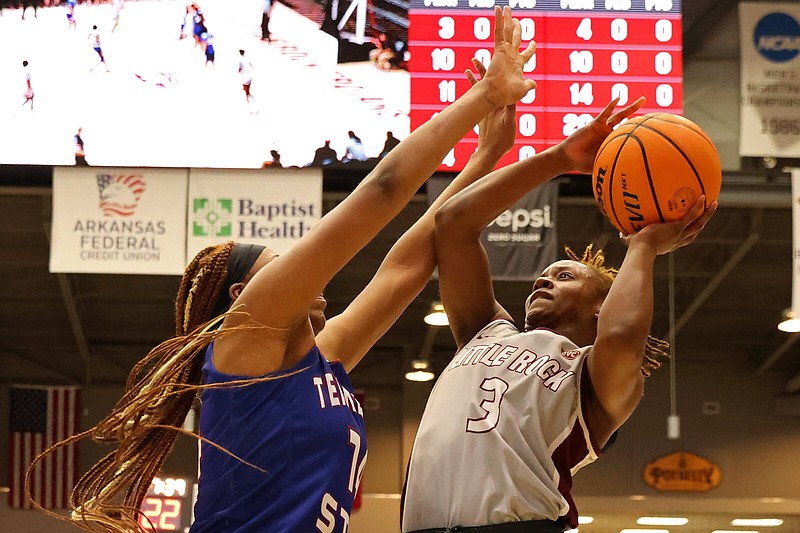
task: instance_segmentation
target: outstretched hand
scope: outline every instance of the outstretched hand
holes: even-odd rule
[[[637,111],[645,102],[645,97],[640,97],[636,101],[613,115],[611,115],[620,98],[613,99],[601,113],[585,126],[577,130],[559,145],[564,155],[571,163],[573,169],[586,174],[591,174],[594,161],[598,150],[604,141],[617,125]]]
[[[513,148],[516,136],[516,102],[508,105],[493,109],[478,123],[479,134],[478,150],[488,154],[499,159]],[[478,59],[473,58],[472,62],[482,79],[485,77],[487,70]],[[466,70],[465,74],[473,87],[479,82],[472,70]]]
[[[535,51],[535,42],[531,41],[524,51],[520,52],[521,36],[521,28],[519,20],[512,19],[510,6],[502,8],[495,6],[495,29],[494,33],[495,47],[492,59],[481,82],[489,85],[492,89],[488,97],[495,107],[501,107],[515,103],[537,86],[533,80],[526,80],[523,76],[523,67],[531,58]]]
[[[658,255],[663,255],[691,243],[705,226],[718,207],[718,202],[714,202],[704,210],[705,198],[703,194],[697,201],[691,209],[679,220],[671,222],[649,224],[636,233],[621,237],[624,243],[630,247],[633,242],[643,242],[655,250]]]

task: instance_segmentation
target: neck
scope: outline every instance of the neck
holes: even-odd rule
[[[576,345],[580,347],[587,346],[594,344],[596,336],[596,323],[593,323],[590,328],[583,324],[571,323],[569,324],[556,325],[534,324],[526,324],[525,330],[528,331],[538,328],[544,328],[552,331],[569,339]]]

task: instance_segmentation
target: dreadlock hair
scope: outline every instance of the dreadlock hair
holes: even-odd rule
[[[36,458],[28,471],[26,490],[30,498],[30,477],[37,462],[57,449],[87,437],[99,442],[116,444],[116,449],[104,457],[80,478],[69,498],[69,505],[73,510],[70,520],[50,512],[34,501],[34,505],[50,515],[67,520],[87,531],[123,532],[146,531],[139,523],[141,503],[153,479],[159,472],[179,433],[189,434],[204,441],[209,441],[181,428],[199,390],[218,386],[201,384],[205,349],[211,341],[223,334],[218,327],[225,315],[214,317],[214,310],[226,282],[229,258],[235,242],[206,247],[188,265],[182,277],[175,304],[176,336],[163,342],[151,350],[130,372],[123,395],[111,413],[94,427],[54,445]],[[243,386],[263,379],[259,378],[222,384],[229,386]],[[234,328],[226,328],[225,332],[256,327],[248,324]]]
[[[601,249],[596,252],[593,251],[593,244],[589,244],[585,249],[582,255],[578,256],[574,251],[565,245],[565,251],[568,258],[584,265],[588,267],[598,274],[603,282],[601,289],[606,295],[616,277],[619,270],[606,266],[604,253]],[[648,334],[646,342],[643,362],[641,370],[643,375],[648,378],[651,375],[652,371],[660,367],[662,363],[658,358],[665,358],[669,357],[669,343],[652,335]]]

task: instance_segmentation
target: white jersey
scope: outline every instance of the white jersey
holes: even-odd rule
[[[591,442],[581,409],[581,371],[592,346],[579,348],[567,338],[545,329],[521,332],[507,320],[497,320],[486,326],[458,352],[439,378],[430,396],[414,443],[406,486],[402,525],[403,532],[429,528],[485,525],[528,520],[562,520],[571,527],[577,527],[577,511],[569,493],[574,472],[597,458],[598,452]]]

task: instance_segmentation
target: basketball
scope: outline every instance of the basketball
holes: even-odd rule
[[[700,195],[705,195],[706,207],[718,198],[721,186],[721,165],[718,153],[712,141],[697,124],[681,116],[663,113],[651,113],[633,118],[622,124],[607,137],[601,146],[594,161],[592,179],[593,195],[600,210],[616,228],[626,235],[636,232],[648,224],[678,220],[695,204]]]

